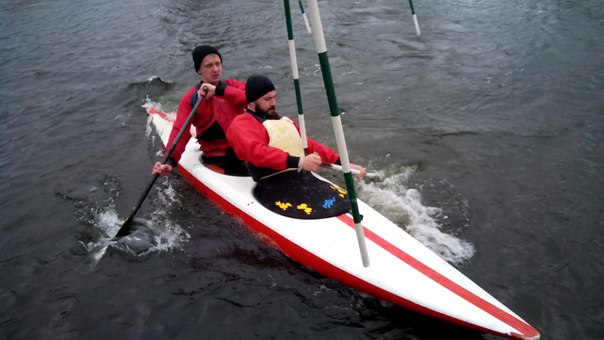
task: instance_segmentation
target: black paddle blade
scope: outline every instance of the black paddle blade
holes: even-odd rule
[[[149,183],[140,198],[137,205],[134,209],[132,213],[126,221],[122,226],[116,235],[116,237],[119,237],[127,235],[132,232],[133,226],[133,221],[137,213],[159,176],[160,175],[156,174]]]
[[[132,214],[121,227],[115,237],[121,237],[125,236],[129,234],[133,231],[133,224],[134,214]]]

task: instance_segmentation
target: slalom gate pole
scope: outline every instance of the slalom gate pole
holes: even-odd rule
[[[417,18],[415,13],[414,6],[412,0],[409,0],[409,3],[413,21],[415,29],[417,36],[420,36],[420,30]]]
[[[362,217],[359,211],[356,192],[346,144],[339,110],[329,62],[325,40],[318,7],[317,0],[309,0],[309,15],[312,26],[315,45],[318,55],[331,114],[331,118],[341,162],[349,198],[362,261],[365,267],[369,266],[369,258],[367,252],[363,227],[361,223]]]
[[[302,15],[307,31],[310,34],[312,34],[311,27],[310,27],[308,19],[304,9],[304,7],[301,0],[298,0],[298,2]]]
[[[296,96],[298,114],[298,118],[305,154],[308,147],[307,142],[307,137],[304,117],[303,112],[302,99],[299,78],[295,45],[292,26],[291,13],[289,0],[284,0],[285,16],[286,20],[290,61]]]

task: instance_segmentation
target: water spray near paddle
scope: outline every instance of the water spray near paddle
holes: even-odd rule
[[[74,209],[73,213],[77,222],[83,228],[78,228],[78,241],[76,247],[72,249],[73,253],[85,256],[87,262],[93,270],[109,249],[116,249],[120,254],[139,259],[151,253],[179,249],[190,237],[186,231],[167,217],[171,206],[181,204],[170,182],[164,181],[159,183],[158,195],[154,200],[154,208],[148,219],[133,218],[133,223],[135,227],[132,233],[124,237],[114,238],[124,221],[119,215],[116,209],[116,200],[120,195],[122,188],[119,178],[113,176],[105,175],[98,183],[82,193],[66,193],[57,191],[55,195],[64,201],[72,204]]]
[[[136,214],[140,208],[159,176],[159,174],[155,174],[143,193],[140,198],[137,204],[132,213],[118,231],[115,237],[119,237],[127,235],[134,229],[135,224],[135,218]],[[188,128],[200,104],[203,100],[205,96],[201,96],[196,102],[187,119],[178,134],[175,138],[170,148],[164,157],[163,164],[167,164],[167,163],[175,148],[182,136]],[[207,88],[203,88],[204,91],[207,91]]]
[[[134,255],[144,254],[159,245],[160,235],[165,232],[165,228],[157,228],[152,220],[137,218],[136,215],[160,175],[156,173],[145,189],[138,202],[131,214],[121,226],[116,230],[115,225],[107,227],[105,231],[106,236],[96,243],[82,244],[88,253],[92,263],[91,266],[94,267],[106,252],[109,246],[114,246]],[[200,96],[190,113],[185,123],[175,138],[174,142],[164,157],[163,164],[166,164],[173,151],[192,120],[198,107],[203,100],[205,96]],[[204,88],[205,92],[208,89]]]

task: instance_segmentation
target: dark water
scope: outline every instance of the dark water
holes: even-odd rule
[[[496,337],[460,328],[378,302],[299,265],[254,237],[240,222],[228,216],[177,176],[160,182],[139,214],[165,226],[152,250],[137,255],[113,245],[92,270],[84,245],[98,244],[106,227],[126,218],[150,178],[148,173],[160,147],[146,127],[146,114],[141,106],[147,98],[172,111],[183,93],[196,81],[189,52],[196,44],[209,43],[221,48],[226,76],[244,79],[253,73],[265,73],[277,83],[281,111],[295,114],[282,1],[27,1],[0,1],[0,215],[0,339],[191,339],[195,338],[262,339],[479,339]],[[360,195],[444,257],[540,331],[545,339],[602,339],[604,335],[603,166],[604,108],[604,3],[595,0],[577,1],[416,1],[415,6],[423,36],[415,37],[406,1],[335,1],[319,2],[338,97],[352,160],[387,174],[387,183],[364,183]],[[318,62],[311,37],[306,33],[296,2],[291,1],[308,133],[327,144],[335,145]]]

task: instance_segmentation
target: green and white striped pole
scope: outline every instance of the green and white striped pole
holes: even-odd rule
[[[286,21],[288,40],[288,44],[290,57],[290,61],[294,83],[298,114],[298,118],[304,150],[306,151],[308,147],[307,142],[307,137],[304,117],[303,112],[302,99],[299,78],[295,44],[293,34],[291,15],[289,0],[284,0],[285,15]]]
[[[409,0],[410,9],[412,14],[412,17],[415,29],[417,36],[420,36],[420,30],[417,18],[415,13],[414,6],[412,0]]]
[[[298,0],[298,2],[302,15],[307,31],[310,34],[312,34],[311,28],[306,14],[301,0]]]
[[[365,242],[363,227],[361,223],[362,217],[359,212],[357,197],[346,144],[339,110],[338,106],[328,58],[326,45],[318,7],[317,0],[308,0],[309,15],[312,26],[315,45],[318,55],[331,114],[331,118],[341,162],[349,198],[362,261],[365,267],[369,267],[369,259]]]

